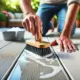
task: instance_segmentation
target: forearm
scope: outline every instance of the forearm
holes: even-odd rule
[[[77,14],[79,10],[79,4],[75,3],[73,3],[68,6],[68,10],[66,15],[64,27],[63,31],[61,35],[65,36],[69,38],[70,38],[71,32],[76,19]]]
[[[31,0],[19,0],[20,6],[24,14],[29,13],[35,13],[31,6]]]

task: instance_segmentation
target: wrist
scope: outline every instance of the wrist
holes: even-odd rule
[[[36,14],[33,12],[26,11],[28,12],[24,13],[24,16],[31,14]]]
[[[35,14],[35,12],[29,5],[27,10],[25,10],[24,14],[26,15],[31,14]]]
[[[60,36],[64,36],[68,38],[70,38],[71,32],[68,31],[70,30],[66,30],[62,32]]]
[[[30,13],[30,12],[26,12],[25,15],[31,14]]]
[[[67,36],[65,37],[70,38],[73,26],[68,23],[65,23],[64,26],[63,30],[61,34],[61,36]]]

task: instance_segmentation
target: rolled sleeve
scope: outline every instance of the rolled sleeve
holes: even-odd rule
[[[68,0],[67,6],[68,5],[72,3],[79,3],[80,5],[80,0]]]

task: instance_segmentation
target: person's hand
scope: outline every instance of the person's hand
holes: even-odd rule
[[[35,14],[29,13],[29,14],[24,17],[26,18],[24,18],[22,23],[24,27],[25,27],[27,31],[31,32],[35,37],[36,35],[36,40],[39,41],[40,41],[40,33],[42,36],[42,23],[39,17],[40,16],[38,16]]]
[[[62,51],[73,52],[77,50],[77,48],[76,47],[70,39],[64,36],[60,36],[59,38],[51,43],[51,46],[59,45],[60,51]]]

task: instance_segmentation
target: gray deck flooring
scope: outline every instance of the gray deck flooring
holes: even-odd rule
[[[55,46],[51,47],[53,48],[53,53],[55,50],[56,55],[57,53],[58,59],[57,58],[52,60],[58,60],[56,61],[57,65],[62,66],[62,70],[61,71],[63,72],[61,72],[64,76],[61,77],[58,73],[58,76],[55,77],[55,80],[62,80],[66,79],[64,80],[69,79],[65,77],[70,77],[71,80],[80,80],[80,61],[79,63],[80,57],[80,35],[74,34],[76,35],[73,35],[72,39],[71,37],[72,40],[78,48],[79,50],[75,52],[72,53],[62,52],[59,50],[59,46]],[[11,68],[15,61],[19,56],[23,50],[25,46],[25,44],[23,43],[15,42],[1,41],[0,44],[0,79],[5,79],[6,76],[8,72]],[[22,79],[26,80],[25,78],[27,77],[30,80],[38,80],[36,79],[43,80],[53,80],[53,78],[49,79],[39,79],[39,78],[39,74],[37,74],[38,71],[39,73],[41,69],[42,70],[44,71],[45,68],[41,68],[44,67],[42,65],[38,64],[35,65],[37,59],[38,60],[41,61],[40,60],[46,64],[43,60],[44,59],[39,58],[39,60],[38,58],[35,60],[33,59],[28,55],[25,55],[29,53],[22,53],[22,54],[19,59],[12,71],[13,72],[15,72],[15,70],[17,67],[21,67],[21,68],[23,75],[21,76],[17,79],[16,78],[17,76],[14,78],[10,80],[12,80],[16,79],[16,80],[21,79],[24,80]],[[54,40],[58,38],[60,34],[56,33],[53,34],[53,32],[50,36],[49,34],[48,36],[43,38],[44,41],[52,42]],[[33,64],[29,64],[27,67],[26,63],[24,67],[20,65],[22,64],[21,62],[26,60],[27,62],[28,60],[33,62],[31,63]],[[32,72],[28,72],[30,73],[26,72],[26,74],[28,74],[27,76],[25,75],[25,70],[27,71],[27,70],[31,71],[29,70],[30,68],[28,67],[31,67]],[[66,73],[65,72],[66,71],[69,76],[68,76],[64,77],[66,76],[62,73]],[[37,72],[34,74],[31,74],[36,70],[37,70]],[[35,78],[35,75],[36,74],[38,75],[38,77]],[[31,36],[27,35],[29,36],[28,39],[29,40]],[[63,66],[65,69],[65,71],[64,71]],[[37,68],[35,69],[34,67],[35,67]],[[57,61],[60,60],[59,62]],[[31,78],[29,77],[32,76]],[[40,68],[38,67],[42,67]],[[23,59],[25,60],[22,60]]]
[[[22,50],[24,49],[25,45],[24,43],[12,42],[13,43],[9,44],[1,49],[0,50],[0,80],[3,78],[5,78],[7,74],[11,68],[14,63],[21,53]],[[4,46],[6,43],[4,44],[4,41],[3,42],[4,45],[2,46]],[[8,43],[10,42],[6,42]]]
[[[53,48],[60,60],[65,69],[71,78],[71,80],[80,80],[80,61],[79,63],[80,59],[80,34],[76,34],[74,35],[73,35],[72,39],[71,37],[72,40],[79,50],[75,52],[71,53],[66,52],[62,52],[59,50],[59,46],[53,46]],[[59,37],[57,36],[54,37],[54,35],[50,37],[49,38],[50,43],[51,42]]]

